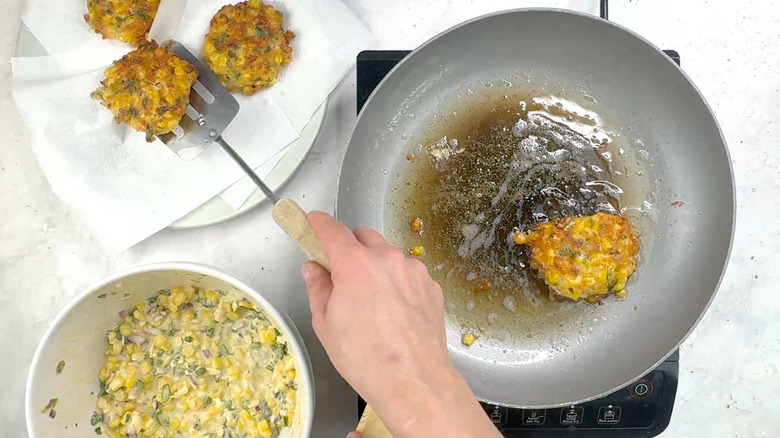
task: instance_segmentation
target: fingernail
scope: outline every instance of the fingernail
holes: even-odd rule
[[[301,270],[304,280],[307,281],[309,277],[312,272],[312,267],[307,263],[302,266],[302,270]]]

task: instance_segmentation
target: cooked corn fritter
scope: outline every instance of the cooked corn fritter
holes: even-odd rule
[[[627,280],[636,270],[636,258],[639,248],[639,242],[631,226],[625,217],[600,212],[594,215],[576,218],[568,217],[541,224],[530,234],[517,233],[514,237],[516,243],[526,245],[531,251],[531,268],[538,270],[540,275],[553,293],[574,300],[585,299],[596,302],[606,295],[613,293],[620,297],[625,296],[625,288]]]
[[[105,72],[105,79],[101,82],[101,86],[92,93],[92,97],[98,100],[114,114],[117,123],[125,123],[139,131],[147,133],[147,138],[150,142],[152,137],[170,132],[179,124],[186,111],[190,98],[190,91],[198,76],[197,68],[178,57],[169,49],[160,47],[154,42],[144,44],[111,65]]]
[[[297,378],[294,362],[283,334],[277,330],[264,313],[247,300],[229,292],[218,290],[198,290],[188,286],[163,291],[130,309],[116,328],[108,332],[105,364],[99,375],[101,389],[92,423],[103,423],[103,432],[110,438],[163,437],[197,437],[274,438],[295,421]]]
[[[87,7],[88,13],[83,17],[92,29],[107,39],[117,39],[128,43],[135,47],[139,46],[146,41],[161,0],[87,0]]]
[[[282,26],[282,13],[258,0],[249,0],[233,5],[227,5],[220,9],[212,19],[203,47],[203,59],[219,77],[226,88],[232,92],[241,92],[246,95],[251,95],[263,88],[275,84],[281,69],[292,61],[293,49],[290,44],[295,35],[292,31],[285,31]]]

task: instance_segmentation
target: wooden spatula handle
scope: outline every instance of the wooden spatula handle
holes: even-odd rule
[[[275,204],[272,214],[275,221],[299,246],[309,257],[312,261],[316,262],[329,272],[331,271],[329,262],[322,252],[320,245],[308,224],[306,212],[295,202],[289,199],[281,199]],[[357,431],[362,433],[364,438],[392,438],[392,436],[370,406],[367,406],[357,427]]]
[[[392,435],[375,412],[370,406],[366,406],[366,407],[356,429],[359,432],[363,435],[363,438],[392,438]]]
[[[275,205],[271,215],[277,223],[298,245],[309,257],[313,261],[317,263],[330,273],[330,266],[327,259],[324,255],[316,238],[307,221],[307,213],[295,202],[289,199],[280,199]]]

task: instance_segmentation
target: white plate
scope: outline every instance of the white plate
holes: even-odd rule
[[[310,120],[297,139],[288,145],[288,150],[264,181],[272,190],[277,191],[287,183],[296,172],[310,151],[318,135],[324,121],[327,105],[327,99],[313,114]],[[200,227],[219,223],[237,216],[253,208],[266,200],[265,196],[257,189],[239,209],[235,210],[222,200],[219,196],[215,196],[182,218],[168,226],[175,229]],[[19,29],[16,48],[16,57],[22,57],[42,56],[48,54],[32,33],[22,24]]]

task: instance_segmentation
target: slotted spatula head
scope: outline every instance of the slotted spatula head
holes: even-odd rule
[[[191,160],[197,157],[222,134],[238,113],[239,109],[239,104],[233,96],[221,83],[218,76],[206,65],[194,56],[188,49],[174,40],[168,47],[180,58],[196,67],[199,73],[198,80],[193,87],[190,94],[190,104],[178,127],[171,133],[160,135],[159,138],[174,152],[185,160]]]

